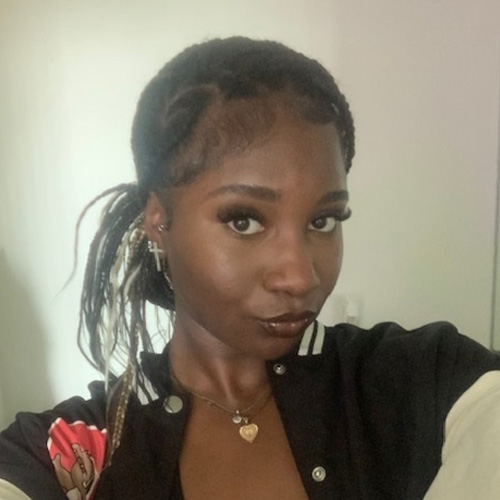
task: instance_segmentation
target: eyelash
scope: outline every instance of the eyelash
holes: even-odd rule
[[[259,213],[254,210],[246,208],[238,207],[230,207],[230,208],[220,211],[218,215],[218,218],[220,222],[227,225],[236,233],[241,236],[250,236],[259,232],[261,232],[260,230],[253,233],[244,233],[236,228],[233,224],[237,221],[244,221],[244,220],[257,222],[261,226],[263,225],[264,219]]]
[[[255,210],[243,207],[229,207],[229,208],[222,210],[218,213],[218,218],[221,223],[225,224],[233,231],[237,234],[244,237],[252,236],[263,231],[264,229],[258,229],[251,233],[242,232],[251,228],[252,221],[257,223],[262,227],[265,219],[257,212]],[[311,221],[311,223],[323,218],[325,219],[332,218],[336,221],[334,227],[326,231],[321,231],[321,229],[311,229],[314,231],[325,233],[332,233],[338,223],[346,220],[351,216],[352,212],[349,207],[347,207],[342,214],[335,212],[328,212],[318,216]],[[246,221],[251,225],[245,229],[239,229],[234,225],[236,221]]]
[[[326,230],[324,230],[317,228],[311,230],[324,233],[332,233],[337,226],[337,223],[347,220],[351,215],[351,210],[347,206],[343,213],[339,214],[336,212],[328,212],[321,215],[312,220],[311,224],[321,219],[328,219],[332,218],[334,221],[333,227]]]

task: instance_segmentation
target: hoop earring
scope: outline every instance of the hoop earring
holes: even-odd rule
[[[163,254],[163,250],[159,247],[158,243],[154,241],[148,241],[148,251],[154,255],[155,262],[157,271],[160,272],[162,271],[162,265],[160,257],[161,254]]]

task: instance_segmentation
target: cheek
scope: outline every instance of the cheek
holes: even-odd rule
[[[184,234],[169,251],[169,263],[174,287],[188,299],[202,298],[205,303],[216,302],[221,306],[234,300],[244,292],[245,288],[250,285],[249,277],[251,272],[244,252],[235,248],[230,242],[211,231],[204,234]]]
[[[320,278],[321,282],[330,294],[338,279],[342,265],[343,255],[343,247],[342,228],[339,226],[336,234],[331,244],[322,249],[317,256],[317,271]]]

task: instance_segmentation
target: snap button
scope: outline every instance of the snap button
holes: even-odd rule
[[[285,374],[286,370],[286,366],[280,363],[276,363],[275,365],[274,363],[273,369],[274,373],[278,375],[282,375]]]
[[[171,414],[175,414],[179,412],[183,409],[184,404],[182,400],[179,396],[173,395],[172,395],[164,399],[163,406],[166,412]]]
[[[321,466],[318,466],[313,469],[311,475],[314,481],[318,482],[322,482],[326,477],[326,472],[325,468]]]

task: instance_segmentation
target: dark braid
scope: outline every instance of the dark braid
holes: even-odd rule
[[[132,337],[135,330],[139,331],[144,348],[149,349],[151,345],[144,319],[145,300],[149,300],[166,309],[174,309],[173,293],[163,276],[157,272],[149,253],[143,227],[143,210],[139,202],[136,184],[123,184],[105,192],[92,201],[85,209],[83,214],[102,197],[114,194],[103,210],[103,219],[90,247],[81,299],[79,337],[79,345],[92,365],[104,373],[106,366],[105,343],[102,335],[94,335],[104,328],[113,327],[111,351],[117,347],[123,349],[123,354],[128,355],[128,349],[133,343]],[[113,309],[113,305],[118,315],[113,325],[108,324],[112,319],[103,317],[105,312]],[[113,272],[121,253],[123,268]],[[85,331],[90,333],[87,343],[82,340]],[[135,320],[130,322],[122,321],[128,317]],[[88,343],[89,355],[83,348]],[[135,272],[136,277],[129,282]],[[127,311],[127,304],[131,309]]]
[[[330,74],[319,63],[276,42],[251,40],[242,37],[214,40],[187,48],[164,66],[142,92],[133,125],[131,141],[137,176],[137,184],[123,184],[101,194],[86,207],[82,215],[95,203],[106,195],[113,195],[104,210],[101,224],[90,247],[81,301],[79,344],[87,358],[101,372],[108,374],[111,354],[126,366],[126,375],[119,384],[117,409],[112,412],[115,425],[111,454],[119,443],[128,397],[132,389],[132,378],[142,386],[143,376],[137,358],[138,350],[152,351],[152,342],[146,323],[146,301],[174,311],[174,295],[162,273],[156,270],[154,259],[149,253],[143,225],[145,204],[152,191],[160,194],[169,217],[169,189],[192,181],[214,163],[214,154],[224,154],[228,147],[245,147],[253,142],[256,133],[264,133],[272,124],[272,105],[281,96],[301,118],[312,123],[334,123],[339,134],[346,172],[350,169],[354,152],[354,126],[348,104]],[[238,114],[237,107],[248,102],[252,104]],[[230,118],[231,109],[236,113]]]
[[[346,172],[350,169],[354,152],[354,126],[348,104],[330,74],[319,63],[276,42],[251,40],[243,37],[236,37],[227,39],[218,39],[189,47],[164,66],[142,93],[133,126],[132,143],[140,193],[145,200],[150,192],[179,184],[175,169],[175,164],[180,150],[192,136],[195,127],[211,104],[218,100],[228,103],[235,100],[244,100],[260,98],[289,90],[298,98],[303,98],[311,104],[304,118],[310,121],[322,123],[335,122],[341,137],[341,145],[344,155]],[[197,173],[207,167],[202,160]]]

